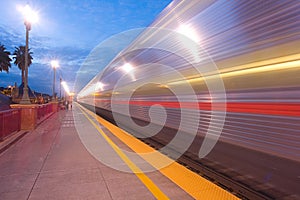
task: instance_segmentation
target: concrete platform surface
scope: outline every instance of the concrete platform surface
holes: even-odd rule
[[[122,172],[110,168],[104,165],[93,157],[85,148],[81,142],[75,128],[72,111],[61,111],[53,115],[34,130],[28,133],[0,155],[0,200],[7,200],[14,199],[18,200],[27,199],[33,200],[50,199],[114,199],[156,199],[149,190],[138,178],[135,174]],[[159,172],[151,172],[146,175],[171,199],[193,199],[188,194]]]

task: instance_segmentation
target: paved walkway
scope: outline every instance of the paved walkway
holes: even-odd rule
[[[134,174],[120,172],[104,165],[92,157],[82,144],[76,132],[73,118],[72,111],[61,111],[55,114],[38,126],[35,130],[28,133],[11,147],[0,155],[0,200],[16,199],[19,200],[26,199],[35,200],[48,199],[134,199],[155,199],[152,194],[141,182]],[[152,172],[147,174],[168,197],[172,199],[191,199],[191,197],[168,179],[157,172]]]

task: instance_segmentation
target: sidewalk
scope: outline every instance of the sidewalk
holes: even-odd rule
[[[26,199],[35,200],[48,199],[150,199],[155,199],[149,191],[139,180],[134,174],[120,172],[112,169],[102,164],[91,156],[82,144],[76,132],[72,111],[60,111],[39,125],[35,130],[28,133],[11,147],[0,155],[0,200],[16,199],[19,200]],[[191,197],[170,181],[158,172],[152,172],[149,176],[154,179],[158,184],[171,199],[191,199]]]

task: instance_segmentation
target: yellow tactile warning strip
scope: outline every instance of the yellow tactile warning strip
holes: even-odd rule
[[[106,127],[109,131],[117,137],[130,148],[137,153],[144,159],[159,170],[162,174],[168,178],[194,198],[204,200],[208,199],[221,200],[235,200],[239,199],[239,198],[197,174],[189,170],[183,166],[176,162],[172,162],[169,166],[163,168],[159,168],[155,162],[156,159],[150,157],[146,157],[144,153],[151,152],[155,152],[156,150],[142,142],[118,127],[112,124],[95,114],[88,110],[84,109],[90,115],[97,119],[99,123]],[[168,157],[160,153],[155,155],[160,157],[159,159],[171,160]]]
[[[81,108],[82,112],[85,116],[90,122],[99,132],[102,136],[109,144],[120,157],[135,174],[141,181],[157,199],[163,199],[161,200],[168,199],[169,199],[160,189],[160,188],[155,185],[150,178],[143,173],[144,172],[137,167],[123,152],[110,138],[106,135],[98,125],[93,122],[87,114],[87,110],[83,110],[82,106]]]

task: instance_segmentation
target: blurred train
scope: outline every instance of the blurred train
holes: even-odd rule
[[[271,198],[284,199],[300,199],[299,187],[300,183],[300,36],[300,1],[296,0],[249,0],[234,1],[220,0],[205,0],[201,1],[175,0],[167,6],[150,26],[146,29],[87,85],[81,91],[77,97],[79,103],[96,108],[98,114],[111,119],[130,132],[138,134],[142,137],[151,137],[167,145],[176,135],[171,130],[182,130],[187,136],[196,128],[196,135],[185,154],[197,161],[206,163],[217,171]],[[216,144],[204,157],[198,156],[206,137],[216,139]],[[149,134],[148,128],[152,124],[165,126],[162,130]],[[180,149],[180,146],[173,145],[174,150]]]

